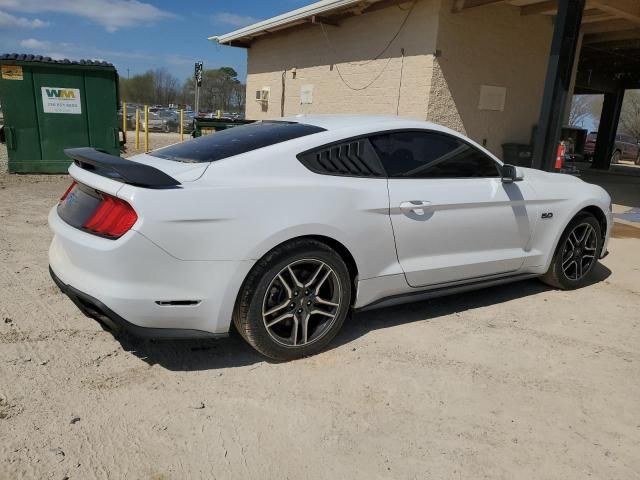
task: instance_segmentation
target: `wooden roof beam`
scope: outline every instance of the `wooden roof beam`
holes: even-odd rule
[[[538,3],[527,5],[521,7],[521,15],[525,16],[530,15],[544,14],[547,15],[553,14],[553,15],[557,14],[558,6],[558,0],[549,0]]]
[[[542,14],[549,15],[556,15],[558,8],[558,0],[547,0],[542,2],[521,6],[521,15],[525,16],[532,15]],[[585,7],[585,11],[595,8],[592,0],[587,0]]]
[[[608,13],[604,13],[598,10],[590,10],[589,12],[585,12],[582,21],[583,24],[595,23],[599,22],[608,21],[616,19],[614,15]]]
[[[637,24],[640,24],[640,1],[636,0],[592,0],[592,2],[598,9]]]
[[[495,4],[506,3],[507,0],[455,0],[453,6],[453,12],[457,13],[473,8],[486,6]]]
[[[610,32],[585,35],[583,42],[586,44],[591,44],[606,43],[617,42],[635,39],[640,39],[640,28],[633,28],[635,29],[630,29]]]
[[[613,32],[623,30],[627,30],[633,27],[633,24],[630,24],[627,20],[623,19],[617,19],[595,23],[588,24],[584,25],[583,30],[584,35],[599,33]]]

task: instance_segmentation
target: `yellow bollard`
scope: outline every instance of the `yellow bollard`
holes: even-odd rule
[[[140,147],[140,130],[139,119],[140,115],[139,109],[136,108],[135,119],[135,147],[137,151]]]
[[[127,124],[127,106],[126,102],[122,102],[122,129],[124,133],[125,138],[126,138]]]
[[[184,140],[184,128],[183,130],[184,124],[184,111],[182,108],[180,111],[180,134],[181,142],[185,141]]]
[[[144,125],[145,129],[144,136],[144,151],[147,152],[149,151],[149,135],[148,114],[148,105],[144,105]]]

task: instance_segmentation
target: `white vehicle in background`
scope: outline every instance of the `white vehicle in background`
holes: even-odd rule
[[[180,120],[177,112],[170,110],[156,110],[158,111],[148,113],[148,121],[149,125],[148,129],[151,131],[161,131],[165,133],[179,131]],[[146,126],[144,116],[141,117],[140,123],[140,127],[144,130]]]
[[[212,337],[227,334],[232,322],[249,344],[268,357],[285,360],[313,354],[324,348],[337,333],[350,311],[391,305],[535,277],[558,288],[571,289],[587,285],[598,259],[605,255],[612,220],[610,196],[601,188],[574,177],[505,165],[482,147],[454,131],[433,124],[390,117],[356,116],[301,116],[237,127],[124,160],[85,147],[66,151],[75,161],[68,170],[74,182],[51,213],[48,221],[55,234],[49,252],[51,274],[58,285],[86,313],[114,329],[144,336],[171,338]]]

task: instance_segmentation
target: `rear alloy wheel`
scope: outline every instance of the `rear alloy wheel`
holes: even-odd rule
[[[242,336],[257,350],[266,356],[278,360],[287,360],[315,354],[325,347],[337,333],[349,311],[351,299],[351,281],[345,263],[337,253],[324,244],[313,240],[301,239],[276,248],[258,262],[248,277],[239,298],[234,315],[234,324]]]
[[[262,315],[265,328],[273,340],[285,346],[303,346],[308,345],[322,338],[329,330],[336,317],[342,295],[340,282],[335,272],[324,262],[314,259],[302,259],[291,263],[281,270],[271,282],[264,295]]]
[[[588,281],[588,277],[597,263],[602,245],[602,238],[600,225],[593,215],[586,213],[577,216],[568,226],[561,238],[548,272],[541,278],[545,283],[561,289],[574,289],[585,285]]]

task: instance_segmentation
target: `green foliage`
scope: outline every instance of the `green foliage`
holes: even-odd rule
[[[238,80],[236,71],[230,67],[222,67],[218,69],[204,70],[202,84],[200,92],[200,111],[213,112],[217,110],[232,112],[240,112],[244,111],[245,101],[245,85]],[[195,82],[192,77],[185,82],[183,89],[183,98],[188,99],[192,102],[195,94]]]
[[[180,85],[179,80],[165,69],[155,69],[128,79],[120,78],[120,96],[123,101],[134,103],[141,103],[151,105],[167,105],[171,103],[186,105],[193,105],[195,96],[195,81],[191,76]],[[200,92],[200,112],[214,112],[218,110],[230,112],[244,112],[245,98],[245,86],[238,78],[237,72],[232,67],[222,67],[218,69],[203,70],[203,80]]]

